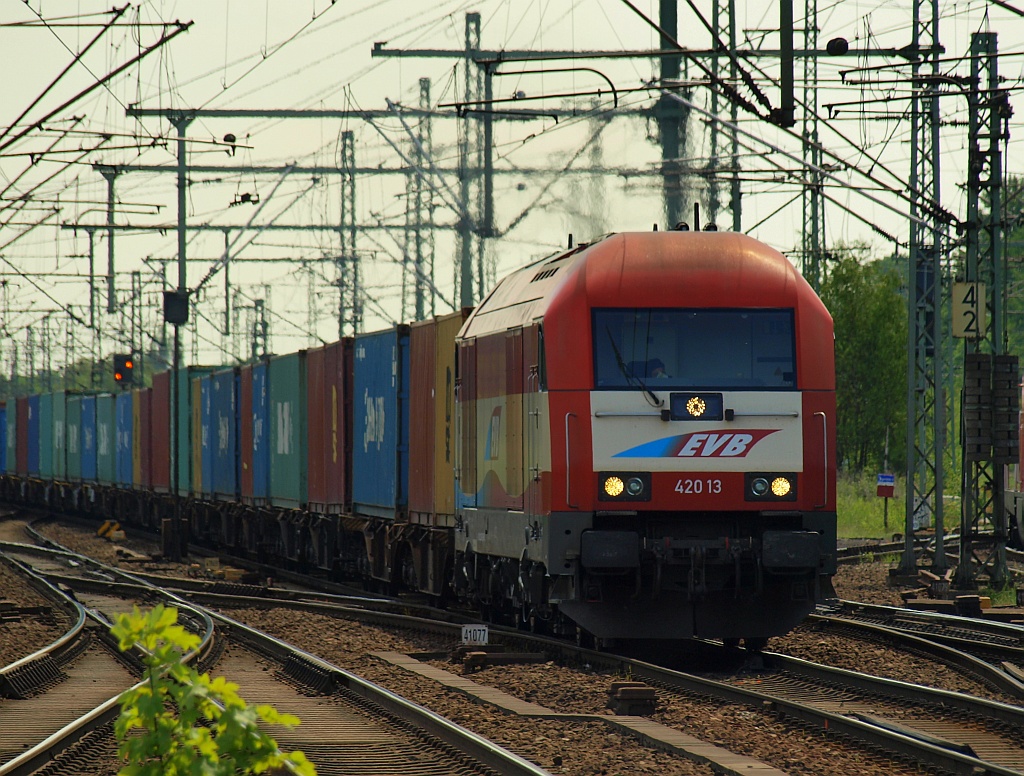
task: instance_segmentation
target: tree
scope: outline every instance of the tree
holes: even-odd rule
[[[833,316],[836,344],[838,458],[840,465],[857,472],[871,467],[880,470],[884,462],[887,433],[890,465],[899,469],[905,460],[907,340],[906,300],[900,292],[901,281],[897,272],[885,269],[881,263],[865,261],[867,248],[855,247],[841,252],[842,257],[830,265],[821,289],[822,300]]]
[[[221,678],[212,679],[182,663],[182,654],[198,645],[200,639],[177,624],[177,610],[159,605],[145,614],[135,607],[132,614],[120,614],[110,631],[124,652],[139,644],[145,651],[145,682],[121,695],[121,713],[114,726],[120,743],[118,753],[130,763],[119,772],[119,776],[233,776],[262,773],[287,763],[298,776],[316,776],[315,768],[301,751],[282,753],[274,740],[257,726],[259,721],[291,727],[300,723],[296,716],[278,713],[271,705],[248,705],[237,693],[238,685]],[[136,729],[143,731],[143,735],[129,735]]]

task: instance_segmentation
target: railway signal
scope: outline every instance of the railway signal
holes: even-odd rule
[[[134,360],[132,355],[128,354],[114,354],[114,382],[120,385],[132,385],[134,382]]]

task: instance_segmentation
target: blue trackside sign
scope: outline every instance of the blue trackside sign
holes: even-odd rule
[[[895,474],[879,473],[877,479],[877,497],[890,498],[894,497],[895,481]]]

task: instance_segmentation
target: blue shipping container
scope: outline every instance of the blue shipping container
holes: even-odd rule
[[[239,496],[238,419],[238,391],[239,377],[237,369],[215,372],[211,379],[211,426],[215,434],[212,440],[212,495],[216,498],[224,500],[236,500]]]
[[[133,483],[133,406],[132,395],[129,391],[116,395],[115,446],[115,483],[120,486],[131,487]]]
[[[81,478],[85,481],[91,482],[96,480],[98,472],[97,441],[97,396],[83,396],[81,402],[81,420],[79,436],[81,467]]]
[[[40,395],[33,395],[28,398],[28,427],[27,442],[28,446],[27,459],[27,474],[37,476],[40,472]]]
[[[268,366],[266,362],[259,362],[252,367],[252,436],[253,453],[252,457],[253,479],[253,497],[255,504],[265,503],[269,496],[270,466],[270,419],[269,415]]]
[[[53,477],[64,482],[67,478],[67,460],[66,431],[67,427],[66,420],[68,394],[64,391],[54,392],[52,405],[53,421]]]
[[[192,399],[192,381],[213,371],[213,367],[192,366],[178,370],[178,386],[177,409],[172,411],[172,415],[178,418],[176,451],[172,449],[171,471],[174,472],[175,458],[179,461],[178,472],[178,490],[180,495],[189,495],[193,490],[193,481],[195,477],[193,466],[193,436],[200,433],[200,428],[193,428]],[[174,386],[172,378],[171,408],[175,406]]]
[[[51,479],[54,475],[54,394],[48,393],[39,396],[39,425],[38,434],[39,456],[39,476],[45,479]]]
[[[115,484],[117,471],[116,460],[116,427],[115,396],[111,394],[104,394],[97,397],[97,433],[96,438],[97,460],[97,478],[99,482],[106,484]]]
[[[407,325],[384,331],[356,336],[354,345],[353,442],[353,501],[356,512],[394,518],[403,511],[408,499],[409,400],[408,395],[408,381],[410,369]]]

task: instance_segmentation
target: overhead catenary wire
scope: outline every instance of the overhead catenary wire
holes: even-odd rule
[[[165,34],[154,44],[135,56],[120,65],[49,112],[44,116],[5,141],[0,143],[0,154],[33,131],[37,127],[66,110],[92,92],[103,86],[112,79],[166,44],[191,27],[193,22],[185,23],[176,22],[174,30],[169,34]]]
[[[231,250],[244,232],[250,228],[257,215],[265,208],[268,202],[272,200],[278,189],[287,178],[296,165],[292,164],[283,171],[268,196],[262,198],[258,208],[252,214],[244,227],[225,249],[222,259],[215,264],[195,287],[192,291],[199,291],[217,274],[230,259]],[[289,204],[285,210],[289,208],[317,184],[314,182]],[[275,220],[285,212],[281,211],[275,216]]]
[[[881,199],[854,187],[831,171],[805,161],[798,156],[731,122],[668,90],[658,89],[670,98],[679,102],[715,121],[732,131],[748,137],[800,165],[837,183],[843,187],[856,191],[869,200],[882,207],[923,226],[929,226],[929,222],[912,215]],[[909,202],[911,196],[875,181],[890,193]],[[854,165],[848,165],[850,169],[870,179],[871,176],[859,170]],[[822,150],[838,161],[844,161],[832,152],[823,148]]]
[[[112,17],[86,46],[77,54],[65,45],[73,55],[73,59],[43,90],[7,127],[0,132],[0,143],[4,140],[13,128],[18,125],[67,74],[78,64],[82,63],[83,59],[88,52],[114,25],[130,6],[126,5],[119,8],[115,8],[110,11]]]

